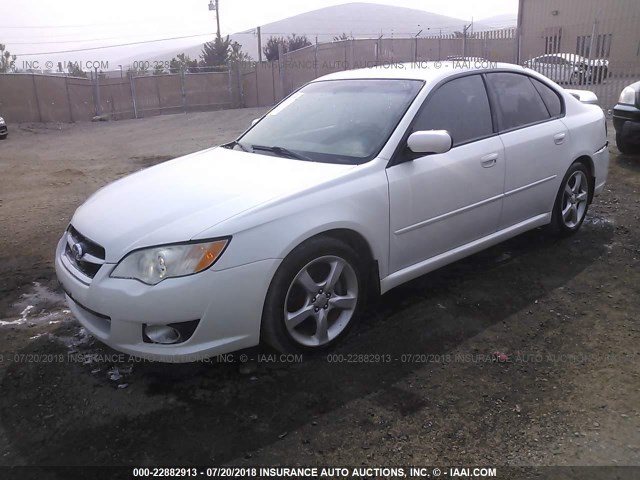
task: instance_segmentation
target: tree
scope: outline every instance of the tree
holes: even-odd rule
[[[14,55],[11,55],[9,51],[5,49],[7,48],[5,44],[0,44],[0,73],[9,73],[15,71],[15,62],[18,56]]]
[[[229,60],[230,44],[229,36],[223,39],[220,35],[217,35],[214,41],[205,43],[200,57],[202,59],[200,63],[203,67],[215,67],[226,66]]]
[[[153,75],[162,75],[164,72],[164,67],[160,64],[156,64],[153,71]]]
[[[287,53],[287,41],[283,37],[279,37],[271,36],[263,48],[263,52],[267,61],[273,61],[278,60],[279,56],[279,46],[281,46],[283,53]]]
[[[247,53],[242,50],[242,45],[235,41],[231,43],[229,55],[229,63],[239,63],[250,62],[254,59]]]
[[[334,42],[348,40],[349,38],[347,34],[343,32],[342,34],[338,36],[334,36],[333,39]]]
[[[79,66],[77,62],[74,62],[71,61],[67,62],[67,71],[70,77],[71,76],[76,77],[87,78],[87,73],[82,70]]]
[[[132,76],[136,77],[141,76],[146,76],[149,72],[148,68],[145,63],[146,62],[140,62],[139,61],[138,66],[130,67],[127,71],[127,76]]]
[[[312,45],[311,41],[304,35],[299,36],[294,33],[287,39],[287,51],[290,52]]]
[[[198,60],[192,60],[189,56],[184,53],[182,53],[171,59],[169,67],[169,71],[172,73],[179,73],[180,71],[189,72],[198,72]]]

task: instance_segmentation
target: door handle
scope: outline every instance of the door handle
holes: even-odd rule
[[[489,168],[494,166],[497,162],[498,157],[498,153],[494,153],[492,154],[486,155],[482,157],[481,157],[480,161],[483,168]]]
[[[554,136],[554,143],[557,145],[561,145],[564,141],[566,137],[566,134],[564,133],[559,133]]]

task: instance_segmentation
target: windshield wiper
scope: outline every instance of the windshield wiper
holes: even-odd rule
[[[252,145],[252,149],[255,151],[258,150],[267,151],[275,154],[282,157],[308,161],[315,161],[299,153],[290,150],[283,147],[275,146]]]
[[[239,146],[242,150],[246,152],[250,152],[249,150],[236,140],[233,141],[225,144],[220,145],[221,147],[229,149],[233,149],[235,146]]]

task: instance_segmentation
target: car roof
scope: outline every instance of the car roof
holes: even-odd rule
[[[522,73],[526,71],[522,66],[506,63],[500,63],[487,61],[483,62],[468,59],[467,61],[420,62],[402,63],[390,63],[373,67],[342,71],[326,75],[314,80],[314,82],[319,81],[349,79],[392,79],[419,80],[429,82],[438,81],[457,74],[467,72],[488,72],[496,69],[513,71]]]

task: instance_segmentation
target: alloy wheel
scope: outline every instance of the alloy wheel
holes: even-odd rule
[[[573,229],[581,222],[585,214],[588,202],[588,181],[584,172],[578,170],[573,173],[566,182],[563,194],[562,207],[562,220],[566,227]]]
[[[340,335],[348,325],[355,312],[358,301],[359,288],[357,276],[353,267],[345,260],[337,256],[330,255],[316,258],[304,266],[295,276],[288,289],[284,305],[284,324],[292,339],[305,347],[319,347],[327,344]]]

